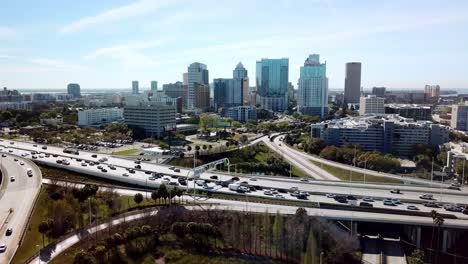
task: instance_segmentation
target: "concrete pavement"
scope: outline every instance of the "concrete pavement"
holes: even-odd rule
[[[7,248],[6,252],[0,253],[0,263],[9,263],[17,250],[22,234],[27,226],[28,219],[33,209],[34,202],[39,193],[42,180],[42,176],[38,167],[31,161],[9,155],[5,157],[1,157],[1,167],[4,178],[3,183],[5,190],[3,195],[0,200],[0,233],[0,244],[6,244]],[[33,174],[32,178],[27,176],[27,169],[32,168]],[[6,230],[11,227],[13,230],[12,235],[6,236]],[[11,175],[15,177],[15,182],[10,180]],[[19,161],[14,161],[15,157]],[[20,165],[21,161],[25,165]]]

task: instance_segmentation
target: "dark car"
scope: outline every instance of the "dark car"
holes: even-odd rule
[[[239,181],[240,180],[239,177],[232,177],[231,180],[234,181]]]
[[[42,149],[45,150],[47,149],[47,146],[43,146]]]
[[[103,169],[100,170],[105,173],[106,171],[107,173],[107,170],[103,168]]]
[[[428,207],[435,208],[439,208],[439,205],[433,202],[428,202],[423,204],[425,205],[423,206]]]
[[[141,165],[135,165],[134,168],[137,169],[141,169]]]
[[[92,154],[91,157],[96,158],[97,158],[97,155],[96,154]]]
[[[12,234],[13,230],[12,228],[8,228],[6,231],[5,235],[8,236],[10,236]]]
[[[352,195],[348,195],[347,198],[347,200],[357,200],[357,198],[356,197]]]
[[[461,191],[461,188],[457,186],[449,186],[448,189]]]
[[[145,171],[145,174],[151,174],[151,171]]]
[[[347,203],[347,198],[344,196],[336,196],[335,195],[334,200],[340,203]]]
[[[359,206],[364,207],[373,207],[373,204],[372,204],[368,202],[361,202],[359,205]]]
[[[210,180],[211,179],[217,180],[218,178],[218,176],[217,175],[214,175],[210,176]]]
[[[138,161],[134,161],[135,164],[140,164],[141,162],[137,160]]]

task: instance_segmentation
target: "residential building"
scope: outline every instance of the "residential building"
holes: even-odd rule
[[[425,85],[424,92],[428,98],[438,99],[440,96],[440,86],[438,85]]]
[[[345,78],[344,101],[345,104],[355,104],[359,103],[361,91],[361,62],[350,62],[346,64]]]
[[[167,105],[164,103],[152,102],[148,103],[142,102],[135,105],[125,105],[123,114],[125,123],[131,128],[137,128],[142,129],[147,137],[151,137],[160,138],[164,136],[167,131],[175,131],[176,127],[176,107],[172,105]]]
[[[137,95],[135,94],[139,94],[139,82],[137,81],[132,81],[132,94]]]
[[[385,109],[384,104],[385,99],[380,97],[376,97],[375,95],[369,95],[365,97],[360,97],[360,106],[359,111],[360,115],[373,114],[383,114],[385,113]]]
[[[179,97],[182,98],[182,104],[183,108],[187,108],[187,106],[188,86],[178,81],[178,82],[166,84],[163,85],[163,90],[164,92],[168,97],[177,98]]]
[[[195,63],[190,64],[188,68],[187,78],[188,84],[188,99],[187,103],[189,109],[193,109],[197,107],[197,98],[201,100],[200,96],[197,97],[196,93],[196,89],[201,92],[205,92],[205,88],[199,88],[205,85],[208,91],[208,98],[206,104],[209,104],[209,73],[206,65],[198,62],[193,62]]]
[[[384,97],[386,92],[386,88],[384,87],[373,87],[372,90],[372,94],[378,97]]]
[[[468,102],[464,102],[464,104],[453,105],[452,107],[451,122],[451,128],[463,131],[468,131]]]
[[[123,108],[97,108],[95,109],[86,109],[78,111],[78,125],[84,127],[90,127],[88,126],[98,127],[108,123],[115,122],[123,120]]]
[[[318,54],[311,54],[306,60],[304,64],[300,69],[300,77],[298,83],[298,99],[297,104],[299,113],[307,115],[319,116],[320,118],[324,118],[328,112],[328,80],[326,76],[326,63],[320,63],[320,58]]]
[[[76,83],[71,83],[67,85],[67,94],[72,96],[74,98],[80,98],[81,96],[81,92],[80,85]]]
[[[289,58],[282,58],[280,59],[264,59],[256,62],[256,76],[257,96],[258,94],[257,103],[264,109],[275,112],[283,112],[287,110],[288,104],[288,88]]]
[[[198,83],[194,83],[194,108],[199,109],[203,112],[208,111],[208,110],[210,106],[210,89],[208,85],[206,85]]]
[[[251,121],[255,121],[257,120],[257,116],[256,107],[252,106],[239,106],[235,107],[232,107],[228,108],[225,116],[230,118],[233,120],[238,121],[244,123]]]
[[[245,68],[241,62],[239,62],[236,67],[233,71],[233,79],[239,80],[235,83],[238,85],[241,85],[240,90],[241,88],[242,96],[242,105],[248,105],[250,101],[249,90],[249,83],[248,72]]]
[[[157,91],[158,89],[158,82],[156,81],[151,81],[151,89],[150,87],[151,91]]]
[[[385,106],[385,114],[397,114],[403,117],[409,118],[413,118],[415,120],[422,120],[431,121],[432,119],[432,110],[431,106],[427,105],[409,104],[388,104],[386,105]]]
[[[11,110],[32,110],[32,103],[30,102],[1,102],[0,100],[0,111]]]
[[[48,93],[33,93],[31,97],[31,100],[33,104],[47,104],[53,102],[55,102],[55,98],[52,94]]]
[[[411,156],[414,144],[420,144],[427,145],[435,149],[440,145],[449,142],[449,130],[447,127],[433,123],[429,121],[416,121],[396,115],[387,115],[383,116],[351,117],[326,121],[311,125],[311,135],[323,139],[327,145],[342,146],[346,144],[350,144],[359,145],[360,149],[364,151],[372,151],[376,150],[383,153],[389,153],[400,156]]]
[[[5,87],[0,92],[0,102],[20,102],[24,100],[23,96],[19,91],[15,90],[10,90]]]

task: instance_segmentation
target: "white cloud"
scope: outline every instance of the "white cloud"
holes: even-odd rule
[[[61,33],[70,33],[85,29],[94,26],[101,24],[105,24],[129,18],[146,14],[153,12],[158,9],[165,5],[176,1],[174,0],[169,1],[167,0],[140,0],[140,1],[107,10],[96,15],[82,18],[63,27],[58,31]]]
[[[72,71],[85,69],[81,66],[67,63],[61,60],[58,60],[46,58],[36,58],[31,60],[32,63],[38,66],[46,68],[51,68],[60,70],[65,71]]]

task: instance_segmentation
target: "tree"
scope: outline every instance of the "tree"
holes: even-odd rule
[[[241,123],[237,121],[233,121],[232,123],[232,127],[237,128],[241,128],[242,126],[242,124]]]
[[[137,205],[139,205],[143,200],[143,195],[140,193],[136,193],[134,196],[134,200]]]
[[[187,152],[188,150],[190,152],[192,149],[193,148],[189,145],[187,148]]]
[[[43,242],[43,247],[45,246],[44,237],[47,232],[51,229],[51,224],[50,220],[45,220],[41,222],[38,227],[38,231],[41,233]]]
[[[160,194],[158,190],[154,190],[153,192],[152,190],[151,197],[156,203],[156,199],[157,200],[161,198]]]
[[[93,264],[95,263],[95,259],[88,253],[82,250],[83,251],[80,251],[75,255],[73,263],[76,264]]]
[[[206,114],[202,114],[200,117],[199,126],[202,131],[206,131],[210,128],[213,128],[215,125],[216,119],[217,118],[211,115]]]
[[[436,256],[436,260],[435,263],[438,263],[438,258],[440,250],[439,244],[440,240],[440,233],[441,227],[444,223],[444,219],[441,214],[438,213],[434,214],[431,213],[431,216],[433,216],[433,221],[436,226],[437,224],[438,229],[437,242]]]
[[[408,264],[425,264],[424,259],[424,251],[417,249],[415,249],[410,257],[408,257]]]
[[[202,146],[203,150],[205,150],[206,151],[208,147],[206,146],[208,145],[204,145]]]
[[[165,200],[169,197],[169,193],[167,188],[165,184],[161,184],[157,191],[159,195],[159,197],[164,199],[165,203],[167,201]]]
[[[242,145],[246,144],[248,141],[248,137],[246,135],[242,135],[240,138],[240,141]]]

